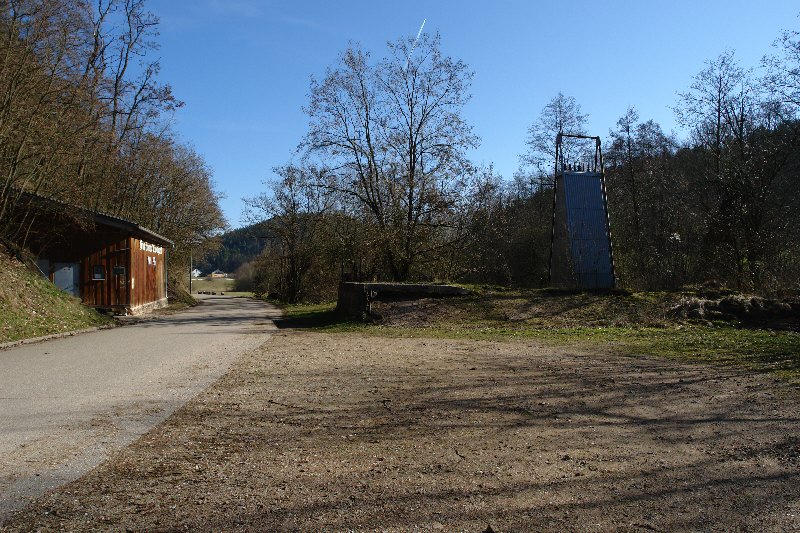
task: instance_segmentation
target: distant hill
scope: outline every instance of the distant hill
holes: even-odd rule
[[[202,260],[195,263],[196,268],[207,274],[216,269],[229,273],[235,272],[242,264],[254,260],[264,248],[264,240],[258,238],[260,226],[256,224],[233,230],[222,235],[220,248]]]

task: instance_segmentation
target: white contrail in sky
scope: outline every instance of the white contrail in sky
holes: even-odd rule
[[[420,36],[426,22],[426,19],[424,19],[418,31],[417,35],[415,39],[415,45]]]
[[[407,69],[409,64],[410,58],[420,37],[427,19],[424,19],[419,29],[414,42],[410,51],[407,57],[407,61],[406,68]]]

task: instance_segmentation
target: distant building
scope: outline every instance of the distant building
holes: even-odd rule
[[[212,279],[219,278],[227,278],[228,274],[220,270],[214,270],[211,274],[210,276]]]
[[[198,269],[197,270],[196,268],[191,271],[192,278],[195,279],[199,278],[202,276],[202,272]]]

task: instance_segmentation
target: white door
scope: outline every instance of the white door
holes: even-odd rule
[[[79,296],[79,275],[80,267],[79,263],[55,263],[54,268],[54,282],[57,288],[75,296]]]

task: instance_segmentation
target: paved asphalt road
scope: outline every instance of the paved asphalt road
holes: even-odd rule
[[[263,344],[275,327],[271,319],[278,315],[276,309],[263,303],[241,298],[205,297],[199,306],[177,314],[146,320],[136,324],[0,351],[0,524],[5,515],[51,488],[75,479],[164,419],[177,408],[221,376],[236,356]]]

